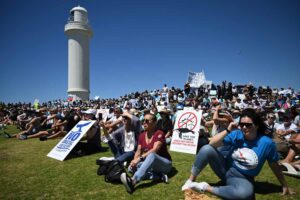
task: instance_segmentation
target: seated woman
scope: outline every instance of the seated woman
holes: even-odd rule
[[[168,182],[168,178],[167,174],[172,170],[172,164],[171,157],[167,149],[167,146],[165,140],[165,134],[161,131],[156,129],[156,119],[155,115],[151,114],[146,114],[144,118],[144,126],[145,132],[141,133],[139,137],[138,143],[138,147],[133,159],[130,164],[129,171],[134,172],[133,176],[129,177],[126,173],[121,173],[121,180],[125,187],[128,193],[132,193],[136,184],[145,179],[157,180],[161,180],[167,183]]]
[[[182,190],[191,189],[201,192],[205,192],[206,191],[225,199],[252,199],[254,195],[254,189],[253,185],[254,181],[254,177],[258,175],[262,168],[266,160],[268,160],[269,165],[275,175],[281,184],[283,189],[283,194],[290,194],[291,192],[283,175],[278,164],[278,156],[275,145],[270,138],[265,135],[264,134],[266,128],[264,122],[256,112],[252,109],[246,109],[241,113],[239,124],[240,129],[232,131],[236,124],[230,123],[227,129],[216,135],[211,139],[209,144],[202,147],[197,155],[191,171],[191,174],[189,178],[182,187]],[[220,178],[225,185],[224,186],[214,187],[205,182],[194,182],[197,177],[208,163],[219,178]],[[217,147],[223,146],[224,147],[217,149]]]
[[[118,160],[122,162],[128,161],[129,162],[133,159],[137,145],[138,136],[142,131],[143,130],[139,119],[135,116],[129,113],[130,112],[125,112],[122,114],[123,126],[122,126],[110,134],[109,134],[107,129],[104,123],[100,121],[100,124],[103,129],[104,135],[108,141],[108,144],[116,160]]]

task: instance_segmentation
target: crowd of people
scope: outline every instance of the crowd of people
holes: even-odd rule
[[[272,170],[283,187],[283,194],[290,194],[291,192],[281,172],[280,163],[290,163],[295,169],[300,170],[299,154],[300,150],[300,94],[291,89],[273,89],[269,87],[261,87],[255,88],[252,84],[235,86],[225,81],[220,85],[203,86],[199,88],[192,88],[187,81],[182,89],[173,87],[169,88],[166,83],[161,89],[132,93],[113,99],[104,99],[85,101],[74,101],[70,102],[62,100],[49,101],[38,105],[34,105],[23,103],[8,104],[0,103],[0,125],[2,129],[7,125],[15,125],[21,130],[15,134],[4,133],[4,137],[22,140],[38,138],[42,141],[64,136],[81,120],[96,120],[97,122],[87,134],[86,142],[79,142],[73,152],[78,155],[84,155],[101,151],[101,143],[106,141],[115,159],[128,166],[128,171],[132,176],[127,173],[121,174],[121,180],[129,194],[134,191],[135,185],[146,179],[159,180],[168,183],[168,175],[172,168],[172,159],[167,147],[171,142],[173,130],[177,111],[187,109],[202,110],[202,116],[198,149],[196,158],[191,170],[191,174],[181,190],[191,189],[201,192],[209,192],[226,199],[253,199],[254,192],[253,185],[254,177],[258,175],[266,159]],[[197,177],[208,163],[223,182],[224,186],[214,187],[205,182],[195,183]],[[108,109],[108,115],[104,117],[98,109]],[[250,158],[241,157],[243,154],[253,156]]]

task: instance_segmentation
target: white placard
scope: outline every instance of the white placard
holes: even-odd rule
[[[195,110],[194,107],[184,107],[183,110],[186,111]]]
[[[196,73],[198,72],[189,72],[188,77],[188,82],[189,82],[191,87],[196,88],[198,88],[204,84],[205,84],[206,79],[205,76],[204,72]]]
[[[102,118],[103,122],[106,122],[107,120],[107,118],[109,114],[109,109],[98,109],[97,112],[96,116],[98,117],[100,113],[102,114]]]
[[[181,111],[178,111],[177,114],[173,132],[171,145],[169,150],[173,151],[187,153],[192,154],[196,154],[199,135],[199,133],[201,122],[202,110],[198,111],[192,110],[186,110]]]
[[[74,147],[86,133],[92,126],[96,121],[94,120],[90,121],[82,121],[78,122],[66,136],[51,150],[47,156],[58,160],[63,161],[71,151]]]

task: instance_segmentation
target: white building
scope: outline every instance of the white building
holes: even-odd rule
[[[90,92],[89,55],[89,41],[93,34],[92,30],[88,22],[88,13],[86,9],[82,7],[78,6],[71,9],[69,18],[68,22],[65,26],[64,32],[68,37],[68,95],[73,97],[73,100],[88,100]]]

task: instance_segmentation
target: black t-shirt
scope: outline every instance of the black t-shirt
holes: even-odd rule
[[[159,119],[157,122],[157,129],[158,129],[164,132],[165,134],[169,131],[173,130],[173,128],[172,121],[169,119],[165,120]]]
[[[68,121],[67,122],[66,127],[66,131],[69,132],[77,123],[74,118],[74,115],[67,115],[69,116],[65,116],[64,120]]]

